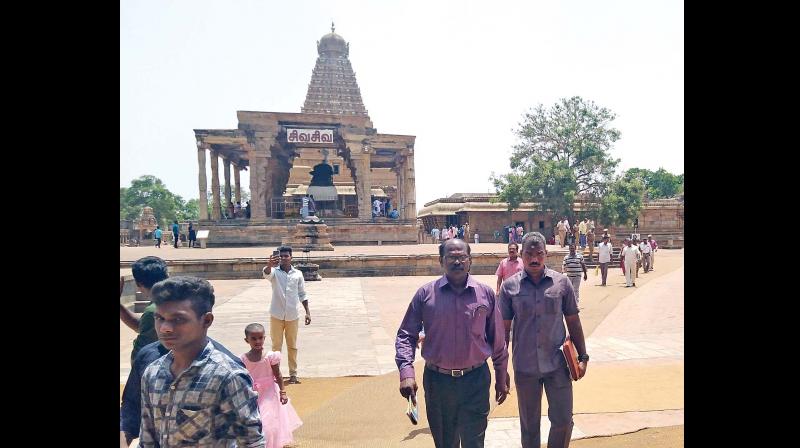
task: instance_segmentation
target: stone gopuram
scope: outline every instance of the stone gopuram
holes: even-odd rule
[[[412,244],[417,242],[414,154],[415,135],[380,134],[373,124],[364,105],[349,58],[349,45],[333,28],[317,42],[318,55],[301,113],[237,111],[238,129],[194,129],[198,153],[200,227],[210,230],[209,246],[266,245],[292,239],[299,217],[301,199],[317,189],[319,197],[315,196],[316,215],[324,217],[332,244]],[[250,216],[225,219],[227,205],[241,201],[240,171],[250,170]],[[206,160],[211,164],[212,204],[207,199]],[[220,197],[219,158],[223,160],[224,197]],[[385,205],[383,215],[373,216],[373,205],[376,200]],[[401,219],[391,220],[384,216],[396,208]],[[330,185],[312,185],[312,171],[323,182]],[[235,181],[231,185],[231,169]]]

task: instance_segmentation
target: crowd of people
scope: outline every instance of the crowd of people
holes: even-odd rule
[[[438,249],[442,276],[421,286],[411,299],[395,338],[400,395],[416,405],[417,387],[414,364],[417,347],[425,361],[423,379],[427,418],[436,447],[482,447],[488,420],[491,377],[486,359],[493,358],[495,401],[502,404],[509,395],[509,343],[515,344],[512,357],[523,448],[539,448],[542,387],[548,395],[550,428],[548,446],[568,447],[572,428],[572,380],[561,346],[569,339],[577,350],[577,379],[585,376],[589,360],[579,314],[580,280],[587,281],[587,267],[573,240],[559,272],[544,264],[548,253],[544,235],[531,231],[508,244],[508,256],[498,264],[496,288],[483,284],[469,273],[472,261],[467,226],[449,228]],[[292,432],[302,424],[287,395],[281,370],[283,342],[287,344],[289,384],[299,384],[297,335],[301,317],[306,326],[312,323],[303,274],[292,265],[292,247],[280,246],[270,257],[261,274],[271,285],[269,328],[272,350],[265,350],[266,325],[252,322],[242,330],[250,350],[238,356],[206,335],[213,322],[214,289],[207,280],[193,277],[169,277],[164,259],[150,256],[137,260],[131,268],[138,293],[151,302],[139,318],[120,303],[120,320],[137,333],[131,355],[131,370],[124,389],[120,411],[120,445],[127,447],[137,436],[141,447],[230,444],[235,441],[240,446],[279,448],[293,441]],[[632,287],[640,265],[651,271],[657,246],[651,235],[640,243],[634,235],[625,239],[621,259],[627,285]],[[604,287],[613,247],[605,231],[597,248]],[[124,277],[120,279],[120,297],[124,287]],[[452,333],[466,336],[454,339]]]

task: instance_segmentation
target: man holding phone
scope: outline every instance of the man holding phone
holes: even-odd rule
[[[263,277],[271,282],[272,290],[272,298],[270,308],[270,332],[273,351],[281,351],[285,335],[289,361],[290,384],[299,384],[300,382],[297,377],[297,338],[299,323],[298,303],[302,305],[305,310],[305,325],[310,325],[311,317],[305,290],[303,274],[292,266],[292,247],[282,246],[272,253],[267,266],[262,269]],[[273,269],[278,265],[280,269]]]
[[[450,239],[439,246],[439,260],[444,272],[443,276],[422,286],[412,298],[396,337],[396,361],[400,374],[400,394],[416,405],[417,386],[413,364],[417,341],[424,326],[425,340],[420,354],[426,361],[423,377],[426,403],[426,414],[435,446],[439,448],[458,446],[459,439],[462,447],[483,447],[490,406],[489,395],[491,376],[486,359],[491,355],[495,372],[495,401],[502,404],[508,395],[509,385],[507,370],[508,353],[505,342],[503,322],[492,288],[475,280],[469,273],[471,261],[469,244],[460,239]]]

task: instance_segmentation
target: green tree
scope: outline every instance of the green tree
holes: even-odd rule
[[[572,207],[577,198],[584,198],[599,207],[604,206],[600,199],[615,186],[614,171],[620,161],[609,154],[612,146],[620,137],[620,131],[612,127],[611,122],[617,117],[612,111],[576,96],[568,99],[564,98],[546,110],[542,104],[524,114],[522,121],[514,132],[519,139],[519,143],[515,145],[510,159],[511,173],[491,177],[500,201],[508,202],[510,211],[524,201],[538,202],[543,210],[550,210],[555,217],[573,216]],[[607,216],[621,219],[633,213],[607,212]],[[619,189],[619,193],[636,190],[627,187]],[[629,201],[632,212],[636,201]],[[619,222],[614,220],[606,222],[613,225]]]
[[[628,179],[638,178],[643,182],[646,193],[648,199],[671,198],[681,193],[683,189],[683,174],[679,175],[675,175],[667,171],[663,168],[660,168],[656,171],[638,168],[631,168],[623,174]]]
[[[607,189],[601,198],[598,210],[598,222],[603,223],[605,225],[628,224],[632,223],[637,216],[642,207],[643,198],[645,190],[644,182],[638,177],[628,177],[621,175],[608,184]]]
[[[180,211],[178,219],[182,221],[197,221],[199,218],[199,199],[191,199],[185,203],[183,207]]]
[[[149,206],[153,208],[153,212],[159,224],[163,226],[177,219],[181,219],[180,213],[184,210],[185,206],[183,199],[168,190],[161,180],[151,175],[144,175],[132,181],[129,188],[120,188],[120,219],[138,219],[144,206]]]

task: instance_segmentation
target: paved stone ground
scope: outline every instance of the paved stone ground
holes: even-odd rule
[[[574,438],[631,432],[646,427],[683,425],[682,380],[683,358],[683,251],[661,251],[659,255],[660,268],[658,274],[641,274],[636,288],[626,288],[618,270],[609,271],[609,287],[595,286],[600,279],[591,275],[581,288],[581,314],[592,359],[588,376],[576,384],[576,407]],[[311,326],[301,326],[299,338],[299,372],[312,386],[318,380],[355,375],[391,375],[395,372],[393,343],[394,335],[412,294],[419,286],[435,277],[339,278],[307,283],[312,319]],[[215,321],[209,332],[210,336],[222,342],[234,353],[241,353],[249,349],[243,339],[243,329],[248,323],[259,322],[268,326],[269,284],[264,280],[212,280],[216,294]],[[516,402],[512,394],[511,403],[493,407],[487,435],[487,446],[517,446],[519,438],[518,419],[515,415]],[[133,332],[120,323],[120,383],[124,383],[127,377]],[[639,392],[641,388],[661,391],[661,398],[646,403],[608,391],[627,390],[636,385],[635,395],[653,395]],[[391,249],[397,253],[435,253],[435,245],[381,246],[379,254]],[[633,380],[636,384],[615,384],[630,379],[616,372],[642,372],[642,378]],[[265,252],[265,248],[219,249],[227,253],[214,255],[240,256],[241,251],[254,250]],[[209,254],[211,250],[184,249],[155,252],[163,258],[166,252]],[[313,387],[304,385],[294,386],[293,396],[303,395],[307,386],[313,402]],[[122,248],[134,259],[149,253],[133,254],[130,250],[159,251],[154,248]],[[416,441],[424,444],[431,440],[418,426]],[[329,446],[325,441],[310,442],[301,438],[301,446]],[[667,370],[672,374],[647,382],[653,373]],[[494,286],[494,276],[477,276],[480,281]],[[484,252],[503,251],[506,245],[494,245]],[[547,431],[549,423],[545,417],[543,421],[543,435]],[[357,444],[336,444],[331,442],[330,446],[361,446]],[[602,383],[595,380],[604,376],[613,378]],[[586,403],[592,396],[599,397],[594,403]],[[665,397],[680,394],[678,401]],[[281,369],[288,374],[285,361]],[[668,406],[653,404],[669,402]]]

